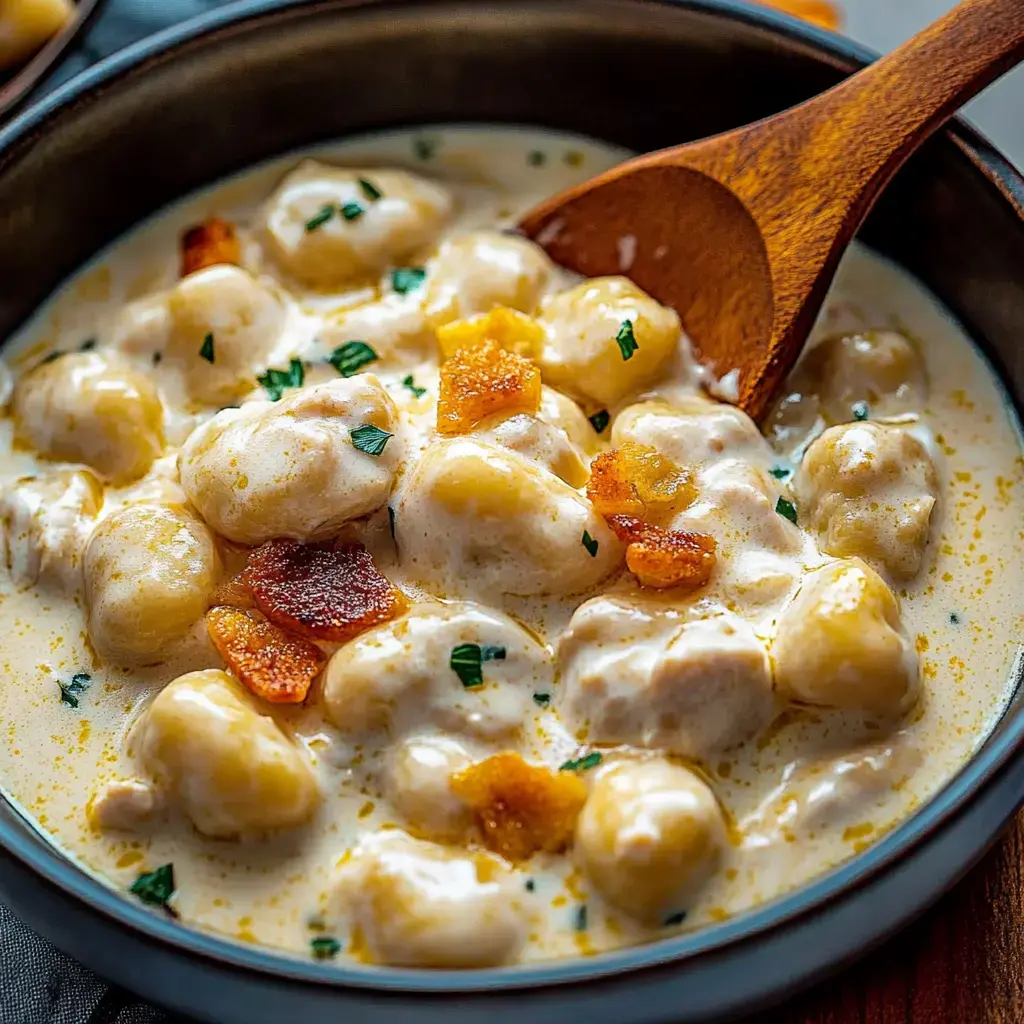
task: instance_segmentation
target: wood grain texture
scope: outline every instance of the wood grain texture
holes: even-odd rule
[[[797,357],[818,312],[839,259],[880,192],[911,152],[960,106],[1024,56],[1024,0],[968,0],[889,55],[812,100],[763,121],[715,137],[638,157],[541,205],[521,220],[522,232],[542,244],[555,261],[587,276],[625,273],[650,294],[679,313],[701,359],[719,375],[739,369],[739,405],[757,419],[762,416]]]
[[[1020,816],[979,866],[916,923],[860,963],[773,1012],[755,1018],[756,1024],[1020,1024],[1024,1019],[1024,815]]]

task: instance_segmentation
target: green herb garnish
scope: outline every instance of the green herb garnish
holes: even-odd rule
[[[358,202],[352,201],[342,205],[340,212],[344,220],[349,221],[353,221],[362,216],[365,212],[365,208]]]
[[[635,338],[633,324],[631,321],[627,320],[622,322],[621,326],[616,338],[623,361],[628,361],[639,348],[638,344]]]
[[[387,507],[389,523],[389,529],[392,541],[396,540],[395,530],[396,522],[396,514],[394,508],[389,505]]]
[[[174,865],[169,863],[159,867],[152,872],[140,874],[132,884],[129,891],[141,901],[146,904],[163,908],[173,916],[177,916],[176,912],[169,905],[169,901],[175,892]]]
[[[955,625],[959,625],[961,621],[960,616],[955,612],[951,612],[949,616],[949,620],[950,624]]]
[[[199,352],[200,357],[212,364],[215,362],[214,337],[213,333],[207,333],[205,337]]]
[[[79,695],[88,688],[91,682],[91,676],[86,673],[75,673],[68,684],[58,680],[61,702],[73,708],[79,708]]]
[[[60,350],[54,350],[46,355],[41,361],[40,365],[44,365],[52,362],[63,356],[65,353]]]
[[[357,179],[358,184],[364,195],[369,201],[374,202],[382,198],[383,193],[367,180],[362,178]]]
[[[96,338],[88,338],[81,343],[79,347],[79,351],[86,352],[95,349],[97,342]]]
[[[566,152],[563,159],[566,164],[571,167],[578,167],[584,162],[584,156],[582,152],[575,150],[571,150]]]
[[[527,878],[524,883],[526,891],[530,892],[534,892],[536,887],[535,884],[534,879],[530,878]]]
[[[587,904],[580,904],[576,910],[574,917],[574,927],[576,931],[581,932],[586,931],[588,926]]]
[[[669,927],[676,926],[684,922],[687,916],[687,911],[683,910],[668,916],[663,923],[663,927]]]
[[[426,394],[428,389],[421,387],[415,385],[413,376],[411,374],[405,376],[402,381],[403,386],[404,386],[412,392],[415,397],[419,398]]]
[[[781,466],[773,466],[769,472],[775,478],[781,480],[786,478],[791,475],[791,469]]]
[[[332,218],[335,212],[335,208],[333,204],[324,204],[317,214],[305,223],[305,228],[306,232],[311,232],[318,229]]]
[[[158,351],[153,353],[152,360],[153,365],[159,365],[162,361],[163,356],[161,352]]]
[[[777,501],[775,508],[776,512],[794,524],[797,524],[797,511],[794,503],[785,498],[780,496]]]
[[[351,431],[350,435],[355,448],[371,456],[378,457],[383,453],[388,442],[393,435],[371,424],[364,424]]]
[[[329,936],[318,936],[310,940],[310,947],[311,953],[314,958],[319,960],[334,959],[342,949],[341,943],[336,938]]]
[[[549,694],[543,693],[533,693],[533,699],[536,704],[541,707],[545,707],[549,706],[551,698]]]
[[[463,643],[453,648],[450,657],[450,667],[456,674],[465,688],[474,688],[483,685],[482,663],[491,660],[505,660],[507,652],[504,646]]]
[[[435,155],[437,147],[437,142],[433,139],[425,137],[418,137],[413,142],[414,152],[418,159],[425,161],[430,159]]]
[[[530,166],[536,167],[543,166],[546,161],[546,155],[544,152],[537,150],[533,150],[528,154],[527,161]]]
[[[426,270],[421,267],[406,267],[394,269],[391,274],[391,281],[393,289],[396,293],[404,295],[421,287],[426,277]]]
[[[868,420],[870,413],[870,409],[868,403],[864,401],[856,401],[851,407],[855,420],[860,421]]]
[[[372,347],[362,341],[355,340],[347,342],[336,348],[328,358],[329,362],[341,376],[348,378],[355,374],[364,366],[377,360],[379,356]]]
[[[574,771],[578,772],[587,770],[600,764],[603,759],[603,754],[598,751],[594,751],[576,759],[570,759],[560,765],[559,771]]]
[[[610,420],[610,416],[607,410],[601,410],[589,417],[589,421],[596,433],[600,434],[604,432],[608,425]]]
[[[588,531],[584,531],[582,538],[582,543],[585,548],[591,557],[596,557],[599,547],[599,542],[590,535]]]
[[[270,400],[276,402],[282,397],[283,391],[287,388],[301,387],[304,382],[304,368],[302,363],[299,359],[291,358],[288,371],[270,368],[262,375],[257,377],[258,383],[262,385],[267,392]]]

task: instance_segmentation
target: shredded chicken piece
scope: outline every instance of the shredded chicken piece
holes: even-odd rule
[[[469,766],[452,777],[451,788],[455,795],[465,801],[475,816],[485,847],[513,861],[522,861],[541,851],[553,853],[563,850],[570,842],[578,816],[587,798],[587,785],[576,775],[569,772],[554,772],[545,767],[528,764],[518,753],[504,752]]]
[[[211,217],[202,223],[186,231],[182,237],[181,278],[205,268],[220,264],[241,265],[241,247],[232,224],[218,217]]]
[[[101,830],[116,830],[131,831],[147,823],[162,806],[159,792],[152,784],[141,779],[121,779],[110,782],[94,795],[87,805],[86,813],[92,827]]]
[[[648,520],[668,518],[690,505],[696,497],[697,491],[689,473],[652,447],[626,440],[620,447],[601,454],[592,462],[591,476],[587,484],[587,494],[596,511],[605,516],[622,515]]]
[[[509,416],[520,413],[537,414],[541,400],[541,376],[539,370],[528,360],[504,349],[495,341],[488,339],[477,347],[459,350],[441,367],[439,395],[437,409],[437,429],[443,436],[465,433],[482,421],[499,412]]]
[[[348,544],[338,548],[286,540],[272,540],[263,545],[250,555],[247,567],[240,578],[252,594],[258,608],[272,623],[311,639],[339,642],[348,641],[371,627],[396,617],[407,608],[407,600],[378,570],[370,553],[360,544]]]
[[[305,639],[287,633],[273,624],[253,617],[235,608],[217,607],[207,613],[206,622],[211,639],[233,674],[255,695],[271,703],[301,703],[306,697],[313,681],[323,668],[327,658],[320,649]]]
[[[694,590],[706,585],[715,566],[716,541],[711,535],[681,531],[669,531],[628,516],[613,515],[607,517],[608,525],[620,540],[627,543],[626,556],[627,567],[643,586],[658,589],[674,587]]]

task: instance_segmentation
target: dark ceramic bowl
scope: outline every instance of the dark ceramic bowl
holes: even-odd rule
[[[245,0],[154,37],[95,67],[0,131],[0,338],[14,330],[68,273],[142,218],[198,186],[289,149],[367,129],[429,122],[480,121],[534,124],[580,132],[643,151],[710,134],[774,113],[830,86],[873,56],[839,38],[728,0],[565,0],[511,4],[478,0],[319,0],[309,3]],[[599,957],[464,974],[311,963],[191,930],[123,898],[59,856],[12,807],[0,802],[0,899],[51,940],[102,975],[153,1001],[205,1020],[243,1024],[378,1022],[581,1021],[603,1024],[721,1020],[765,1006],[858,956],[916,916],[982,856],[1024,794],[1024,716],[1018,691],[1002,720],[971,762],[932,801],[872,849],[802,889],[713,928]],[[891,186],[864,228],[863,240],[916,274],[958,316],[993,362],[1016,402],[1024,395],[1024,181],[982,138],[958,123],[915,155]]]

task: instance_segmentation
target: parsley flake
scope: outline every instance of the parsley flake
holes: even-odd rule
[[[258,383],[262,385],[267,392],[270,400],[275,402],[281,399],[284,389],[301,387],[304,382],[304,368],[300,359],[292,358],[288,370],[269,368],[266,373],[257,377]]]
[[[584,531],[582,538],[582,543],[585,548],[591,557],[596,557],[599,547],[599,542],[590,535],[588,531]]]
[[[335,212],[335,207],[331,204],[324,204],[317,214],[305,223],[305,228],[306,232],[311,232],[316,230],[329,221],[333,216]]]
[[[955,625],[959,625],[961,621],[960,617],[957,612],[951,612],[949,616],[949,620],[950,624]]]
[[[413,146],[416,157],[421,160],[426,161],[431,159],[436,154],[437,144],[437,140],[427,137],[419,137],[413,140]]]
[[[794,524],[797,524],[797,511],[794,503],[785,498],[780,496],[777,501],[775,508],[776,512]]]
[[[869,419],[870,409],[868,403],[864,401],[858,401],[853,403],[851,407],[855,420],[862,421]]]
[[[86,673],[75,673],[68,684],[58,680],[61,702],[75,709],[79,708],[79,695],[91,684],[91,676]]]
[[[364,424],[352,430],[350,434],[354,448],[377,458],[383,453],[388,442],[393,435],[371,424]]]
[[[781,480],[785,479],[791,475],[791,469],[781,466],[773,466],[769,472],[773,478]]]
[[[563,158],[567,166],[574,167],[579,167],[584,162],[584,154],[577,150],[571,150],[566,152]]]
[[[679,925],[683,923],[687,916],[687,910],[683,910],[670,915],[664,920],[662,927],[670,927]]]
[[[534,879],[530,878],[527,878],[524,883],[526,891],[530,892],[534,892],[536,887]]]
[[[374,202],[382,198],[383,194],[380,190],[375,187],[372,183],[365,179],[358,178],[358,184],[363,194],[369,201]]]
[[[396,514],[394,508],[390,505],[387,506],[388,514],[390,535],[393,542],[396,540],[395,532],[396,518]]]
[[[88,338],[81,343],[78,351],[85,352],[95,349],[97,342],[96,338]]]
[[[622,323],[616,339],[623,360],[627,362],[639,348],[638,344],[635,338],[633,324],[630,320],[625,320]]]
[[[483,685],[482,663],[491,660],[505,660],[507,652],[504,646],[463,643],[452,648],[449,665],[456,674],[465,688],[475,688]]]
[[[594,751],[579,758],[568,760],[559,766],[559,771],[572,771],[581,772],[597,766],[603,761],[603,754],[598,751]]]
[[[344,220],[349,221],[353,221],[362,216],[365,212],[365,208],[358,202],[352,201],[342,205],[340,212]]]
[[[175,891],[175,884],[173,864],[169,863],[156,868],[153,872],[140,874],[132,884],[129,891],[138,898],[141,902],[164,909],[173,916],[177,916],[176,912],[168,904]]]
[[[575,911],[574,920],[574,927],[576,931],[581,932],[586,931],[588,926],[588,913],[586,904],[580,904]]]
[[[317,960],[334,959],[342,949],[341,943],[335,938],[331,936],[318,936],[310,940],[310,948],[312,956]]]
[[[335,348],[327,360],[341,376],[348,378],[352,376],[367,364],[378,360],[379,356],[372,347],[362,341],[354,340]]]
[[[415,397],[419,398],[426,394],[428,389],[416,386],[412,374],[405,376],[402,381],[403,386],[404,386],[412,392]]]
[[[541,707],[545,707],[549,706],[551,698],[549,694],[543,693],[533,693],[533,699],[536,704]]]
[[[52,362],[58,359],[66,353],[60,350],[54,350],[46,355],[41,361],[40,365],[44,365]]]
[[[610,416],[607,410],[601,410],[589,417],[589,421],[596,433],[600,434],[604,432],[608,425],[610,420]]]
[[[537,167],[543,166],[546,161],[546,155],[544,152],[537,150],[533,150],[528,154],[527,161],[530,166]]]
[[[208,332],[205,337],[199,352],[200,357],[212,364],[215,362],[214,335]]]
[[[153,353],[152,362],[154,366],[159,365],[162,361],[163,356],[161,352],[158,351]]]
[[[426,270],[420,267],[395,268],[391,273],[391,281],[393,289],[396,293],[404,295],[421,287],[426,277]]]

